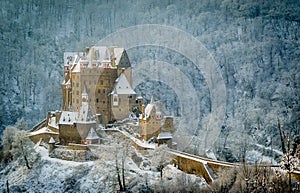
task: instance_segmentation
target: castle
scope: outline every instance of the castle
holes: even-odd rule
[[[99,127],[99,124],[105,125],[128,118],[133,111],[137,112],[141,112],[139,119],[139,130],[140,138],[146,141],[154,137],[163,140],[170,140],[174,129],[172,117],[163,117],[161,112],[157,111],[153,99],[145,108],[142,96],[137,97],[135,92],[132,87],[132,68],[126,52],[124,48],[114,47],[102,47],[94,46],[90,48],[86,48],[85,52],[68,52],[64,53],[64,79],[62,83],[62,111],[48,112],[46,120],[46,126],[35,131],[30,134],[31,139],[36,142],[41,138],[48,141],[52,138],[61,145],[76,144],[86,144],[97,143],[101,140],[96,131]]]
[[[112,47],[98,47],[94,46],[91,49],[87,48],[85,53],[81,52],[66,52],[64,55],[64,80],[62,84],[63,101],[62,106],[62,111],[79,111],[82,101],[82,93],[85,88],[89,98],[88,104],[89,102],[92,114],[96,115],[97,121],[101,123],[105,124],[128,117],[129,112],[132,112],[132,108],[136,105],[136,94],[132,88],[132,68],[126,52],[124,48]]]

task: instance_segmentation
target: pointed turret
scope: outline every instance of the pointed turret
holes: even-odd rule
[[[151,97],[150,104],[154,104],[154,100],[153,95]]]
[[[88,102],[88,94],[86,90],[86,87],[85,84],[82,92],[82,102]]]

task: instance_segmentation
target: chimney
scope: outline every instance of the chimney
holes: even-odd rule
[[[145,116],[145,105],[143,103],[142,108],[142,120]]]
[[[111,63],[112,67],[115,67],[115,59],[116,59],[114,55],[114,47],[111,47],[110,50],[110,54],[111,58],[109,59],[111,59]]]
[[[92,66],[92,64],[94,57],[94,47],[92,47],[90,51],[90,66]]]
[[[85,55],[87,56],[89,52],[90,48],[88,47],[86,47],[85,50]]]

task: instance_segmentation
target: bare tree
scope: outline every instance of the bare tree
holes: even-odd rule
[[[121,145],[116,147],[115,156],[115,165],[117,176],[118,183],[119,185],[120,191],[126,191],[127,187],[126,189],[125,174],[125,165],[126,159],[128,155],[130,147],[130,142],[126,141],[125,142],[120,144]],[[118,162],[121,161],[121,163]]]
[[[296,169],[299,164],[300,160],[299,159],[299,155],[295,152],[297,152],[297,147],[300,142],[299,138],[295,137],[293,145],[291,144],[292,132],[292,128],[290,128],[288,135],[285,134],[281,127],[280,121],[278,117],[278,128],[280,133],[280,137],[282,146],[283,155],[281,161],[281,168],[287,172],[288,174],[289,190],[291,193],[292,189],[292,184],[291,173]]]

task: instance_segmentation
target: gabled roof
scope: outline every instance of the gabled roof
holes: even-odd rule
[[[134,90],[132,88],[126,77],[127,76],[123,73],[121,73],[119,77],[116,81],[115,87],[114,88],[111,94],[136,94]]]
[[[67,60],[68,55],[73,57],[72,61],[69,65],[73,66],[72,67],[72,72],[79,72],[81,71],[80,67],[80,63],[83,62],[83,63],[87,63],[88,67],[92,67],[92,62],[94,61],[101,66],[102,66],[103,63],[110,63],[113,58],[117,67],[120,63],[120,62],[124,60],[124,56],[126,59],[127,55],[126,52],[124,48],[114,47],[98,46],[94,46],[89,49],[89,51],[87,55],[86,54],[85,56],[83,52],[78,53],[80,54],[78,55],[74,52],[66,52],[64,55],[64,60],[67,65],[68,58]]]
[[[95,131],[94,128],[92,128],[89,130],[88,137],[87,135],[86,140],[100,139],[98,138],[100,138]]]
[[[51,137],[48,143],[50,144],[54,144],[55,142],[54,138],[52,137]]]

